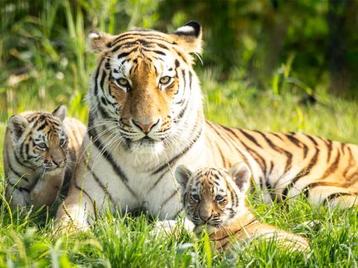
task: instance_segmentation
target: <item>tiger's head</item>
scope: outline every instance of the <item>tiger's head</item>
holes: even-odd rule
[[[229,172],[223,169],[211,168],[202,168],[193,173],[189,169],[184,166],[177,166],[175,173],[176,178],[181,188],[183,206],[187,216],[197,227],[205,224],[210,227],[217,227],[228,224],[232,219],[247,212],[247,208],[245,203],[246,197],[246,193],[250,184],[251,173],[248,167],[245,163],[241,162],[232,166]]]
[[[68,148],[68,138],[64,129],[63,121],[66,116],[66,107],[61,105],[51,113],[41,112],[34,112],[23,114],[15,115],[10,118],[8,124],[9,133],[10,133],[14,149],[14,153],[17,160],[21,164],[30,168],[35,169],[40,168],[45,171],[50,172],[54,172],[59,169],[64,167],[66,163],[66,156]]]
[[[137,152],[144,148],[149,148],[158,150],[162,149],[167,141],[174,141],[176,137],[180,137],[180,133],[192,125],[191,121],[195,121],[197,114],[202,112],[201,107],[201,94],[198,80],[192,68],[194,62],[192,54],[198,54],[201,50],[201,26],[195,22],[190,22],[169,35],[158,31],[137,29],[116,35],[94,32],[89,35],[90,47],[99,54],[99,61],[97,69],[92,78],[92,86],[88,96],[91,108],[90,123],[91,127],[91,118],[96,118],[94,125],[107,124],[107,129],[112,128],[111,133],[115,132],[127,150],[133,149]]]

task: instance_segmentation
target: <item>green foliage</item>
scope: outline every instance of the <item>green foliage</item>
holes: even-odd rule
[[[205,112],[209,119],[223,124],[267,131],[301,131],[347,142],[358,143],[357,101],[332,97],[327,90],[332,73],[327,67],[330,62],[332,25],[328,22],[328,15],[345,16],[346,20],[342,34],[347,49],[343,51],[346,72],[357,73],[357,37],[354,16],[356,1],[346,1],[335,11],[331,11],[331,2],[310,0],[290,1],[271,0],[247,1],[232,0],[228,1],[189,1],[184,4],[178,0],[159,1],[151,0],[106,1],[94,0],[37,1],[3,0],[0,9],[0,148],[2,149],[6,120],[11,114],[32,109],[52,110],[59,103],[67,104],[70,114],[86,122],[88,112],[84,99],[88,87],[89,77],[94,68],[96,59],[86,48],[86,36],[89,30],[96,29],[115,34],[135,26],[171,31],[191,19],[196,19],[203,23],[205,41],[204,66],[197,66],[205,97]],[[2,196],[0,210],[0,267],[161,267],[248,267],[358,267],[357,209],[342,211],[311,207],[303,198],[286,204],[263,204],[258,191],[251,198],[251,203],[258,217],[263,221],[306,236],[311,240],[312,251],[307,258],[281,249],[274,243],[257,242],[237,246],[233,251],[222,255],[211,248],[207,236],[196,238],[184,232],[170,236],[156,236],[152,232],[155,223],[143,215],[136,217],[108,212],[85,234],[61,235],[54,233],[52,219],[49,214],[32,211],[28,213],[15,213],[10,210]],[[308,96],[315,97],[315,102],[302,102]],[[355,91],[357,86],[353,80],[349,88]],[[0,192],[3,193],[3,183],[0,183]],[[0,163],[0,175],[3,168]]]

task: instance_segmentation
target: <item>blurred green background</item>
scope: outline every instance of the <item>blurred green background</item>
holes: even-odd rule
[[[35,1],[2,0],[0,14],[1,25],[0,46],[0,117],[2,121],[12,113],[31,108],[47,108],[59,103],[66,103],[73,108],[71,113],[84,118],[86,113],[77,108],[87,90],[89,75],[95,64],[95,57],[87,50],[86,35],[92,29],[97,29],[111,33],[119,33],[133,27],[151,28],[170,32],[193,18],[203,25],[205,46],[203,56],[204,65],[197,64],[196,70],[200,73],[209,73],[212,79],[218,82],[237,81],[237,90],[253,89],[258,94],[264,91],[270,91],[276,95],[290,93],[300,96],[302,103],[316,103],[316,92],[322,91],[346,98],[357,97],[358,83],[354,75],[358,73],[358,1],[330,0],[297,0],[293,1],[273,0],[257,0],[253,1],[233,0],[190,1],[174,0],[163,1],[149,0],[108,1],[96,0]]]
[[[87,121],[87,109],[85,100],[90,74],[94,69],[97,57],[87,50],[86,39],[88,31],[95,29],[116,34],[136,26],[171,32],[193,18],[202,24],[204,41],[203,64],[198,62],[195,68],[201,81],[207,118],[223,124],[267,131],[301,131],[342,141],[358,144],[358,82],[356,78],[358,71],[358,0],[253,0],[249,1],[227,0],[168,1],[142,0],[117,1],[111,0],[62,0],[42,1],[0,0],[0,150],[2,146],[6,121],[9,115],[26,110],[52,110],[60,103],[66,104],[71,115]],[[13,213],[4,205],[0,206],[0,267],[97,267],[173,267],[357,267],[358,260],[357,209],[339,210],[311,207],[304,198],[289,204],[276,203],[264,204],[258,193],[250,198],[260,220],[306,236],[311,240],[312,250],[308,258],[287,252],[279,251],[277,247],[263,244],[243,246],[233,257],[211,252],[208,238],[196,239],[184,234],[158,238],[151,235],[153,224],[145,215],[137,218],[108,213],[87,233],[68,237],[53,234],[51,218],[38,216],[36,211],[30,211],[24,215]],[[0,175],[3,168],[0,153]],[[0,194],[4,184],[0,182]]]

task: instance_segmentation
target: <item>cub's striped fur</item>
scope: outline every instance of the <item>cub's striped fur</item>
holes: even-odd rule
[[[246,193],[250,184],[251,172],[245,163],[241,162],[236,164],[228,171],[223,169],[211,168],[202,168],[192,173],[189,169],[184,166],[177,167],[176,172],[176,178],[181,187],[183,205],[187,216],[195,225],[195,229],[196,233],[206,226],[209,232],[211,240],[214,242],[217,249],[221,250],[225,249],[234,243],[241,240],[252,240],[257,238],[264,239],[276,239],[279,245],[291,249],[301,251],[305,251],[309,249],[308,241],[302,237],[279,229],[273,226],[259,222],[246,204]]]
[[[358,178],[358,146],[298,133],[270,133],[225,127],[205,120],[203,111],[202,96],[199,81],[193,69],[193,55],[201,52],[201,28],[198,23],[190,22],[171,34],[150,30],[133,30],[117,35],[112,35],[101,33],[91,33],[89,37],[92,48],[99,54],[99,61],[91,80],[91,85],[88,95],[90,110],[87,136],[84,141],[84,159],[80,161],[76,174],[76,179],[64,204],[58,213],[58,219],[63,224],[70,220],[82,229],[88,227],[88,219],[93,218],[94,210],[101,212],[105,204],[124,211],[141,208],[160,218],[174,218],[182,209],[177,185],[173,176],[173,169],[180,164],[184,164],[194,170],[204,166],[228,168],[237,161],[245,161],[251,168],[255,182],[265,190],[267,202],[273,199],[285,200],[303,192],[312,204],[320,204],[324,202],[330,205],[350,206],[357,204]]]
[[[64,183],[67,187],[74,170],[76,161],[86,128],[82,123],[73,118],[66,118],[66,106],[59,106],[53,113],[41,112],[26,112],[13,116],[9,119],[5,135],[3,152],[4,156],[4,164],[6,183],[6,198],[13,208],[33,205],[37,207],[44,205],[50,206],[56,199]]]

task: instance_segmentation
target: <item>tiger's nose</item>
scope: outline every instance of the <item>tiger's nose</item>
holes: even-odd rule
[[[154,127],[158,124],[159,124],[160,119],[154,120],[150,122],[143,122],[132,119],[132,123],[142,131],[143,133],[148,134],[153,128]]]
[[[200,216],[200,218],[203,222],[207,222],[211,219],[212,215],[213,214],[206,213],[202,213],[198,216]]]

